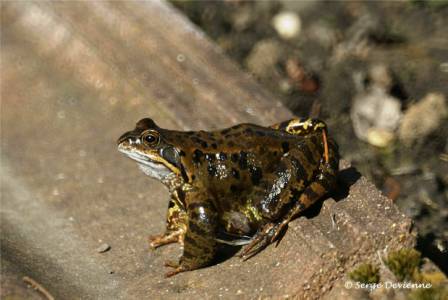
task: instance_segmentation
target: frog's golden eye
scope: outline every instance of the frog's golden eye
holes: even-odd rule
[[[153,130],[148,130],[142,133],[142,140],[146,145],[150,146],[154,146],[158,144],[160,139],[159,138],[159,133]]]

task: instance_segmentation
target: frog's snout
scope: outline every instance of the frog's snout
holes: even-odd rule
[[[119,145],[124,141],[127,139],[128,139],[129,132],[127,132],[123,134],[117,139],[117,142],[116,140],[117,145]]]

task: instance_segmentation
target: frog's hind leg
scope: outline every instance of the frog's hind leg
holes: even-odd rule
[[[294,149],[290,151],[289,155],[282,158],[273,186],[278,188],[269,191],[267,196],[263,197],[261,201],[263,216],[272,221],[266,224],[254,237],[250,244],[245,247],[240,255],[245,260],[256,254],[268,245],[276,240],[293,218],[306,209],[330,191],[331,191],[335,184],[339,158],[338,159],[337,147],[332,140],[328,140],[323,129],[322,153],[314,151],[308,151],[310,155],[306,155],[299,149]],[[316,161],[316,155],[321,157],[317,172],[313,172],[313,165],[312,161]],[[292,207],[288,208],[288,212],[282,217],[282,211],[291,203],[293,203]],[[291,199],[298,199],[292,202]]]
[[[284,227],[293,219],[323,197],[333,190],[336,184],[339,160],[339,157],[336,148],[337,147],[332,140],[330,146],[327,150],[325,161],[321,162],[318,173],[313,182],[304,189],[297,200],[287,214],[280,223],[276,232],[272,237],[272,242],[276,239]],[[327,142],[325,137],[323,142]]]
[[[286,226],[289,222],[316,202],[332,190],[336,183],[336,174],[337,170],[336,166],[338,162],[335,160],[331,160],[333,161],[323,163],[320,168],[320,173],[317,177],[317,179],[307,186],[286,216],[285,216],[280,225],[282,227]],[[273,236],[272,240],[275,240],[278,234],[278,233]]]
[[[277,167],[275,173],[265,175],[259,185],[254,187],[250,198],[259,199],[259,205],[258,210],[260,215],[259,217],[267,222],[264,226],[262,226],[254,236],[251,241],[243,250],[239,256],[245,260],[255,255],[267,246],[273,241],[272,237],[276,235],[277,229],[281,221],[286,209],[291,205],[291,201],[294,196],[293,189],[291,188],[296,180],[295,171],[295,165],[297,165],[298,161],[289,154],[282,157]],[[308,180],[313,174],[309,168],[301,168],[307,177],[303,182]]]
[[[293,205],[286,215],[279,220],[267,223],[254,237],[250,244],[245,247],[240,255],[243,260],[247,260],[255,255],[270,244],[277,240],[281,234],[286,228],[289,222],[293,219],[300,213],[304,211],[313,204],[320,199],[330,191],[334,185],[336,180],[336,175],[333,166],[329,163],[324,163],[322,166],[322,172],[315,181],[314,181],[302,191],[298,199]]]

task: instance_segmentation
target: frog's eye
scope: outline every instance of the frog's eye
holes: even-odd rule
[[[158,144],[159,142],[159,133],[155,131],[151,130],[147,130],[149,131],[145,131],[142,135],[142,139],[145,144],[149,146],[154,146]]]

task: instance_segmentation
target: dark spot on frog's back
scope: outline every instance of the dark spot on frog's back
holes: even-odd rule
[[[254,185],[258,185],[259,184],[261,179],[262,179],[262,170],[260,168],[256,167],[252,168],[251,168],[250,172],[251,176],[251,180]]]
[[[283,153],[287,153],[289,150],[289,143],[287,142],[282,142],[281,147],[282,145]]]
[[[246,128],[244,131],[245,134],[249,134],[253,133],[253,132],[252,128]]]
[[[313,152],[311,151],[309,146],[308,143],[304,143],[302,147],[301,148],[302,152],[305,156],[309,163],[310,162],[312,164],[316,164],[317,162],[314,157],[313,154]]]
[[[200,163],[202,159],[203,155],[203,152],[198,149],[194,150],[192,157],[193,161],[193,162],[198,163]]]
[[[209,153],[205,154],[205,159],[210,162],[214,162],[216,158],[214,154],[212,153]]]
[[[239,165],[241,169],[247,169],[248,166],[247,161],[247,153],[243,151],[241,151],[239,157]]]
[[[239,179],[240,177],[239,171],[233,168],[232,169],[232,175],[235,179]]]
[[[208,143],[200,138],[198,137],[192,137],[191,140],[193,140],[195,143],[200,144],[202,148],[208,148]]]
[[[298,181],[302,180],[308,177],[308,175],[304,167],[303,166],[297,159],[293,158],[292,159],[292,163],[296,170],[296,176]]]
[[[209,175],[213,177],[216,176],[217,172],[216,167],[213,165],[209,164],[207,168]]]
[[[223,130],[222,129],[221,134],[225,135],[231,131],[231,128],[228,128]]]
[[[237,153],[233,153],[232,155],[231,153],[231,158],[232,162],[236,163],[236,161],[237,163],[239,159],[239,155]]]

